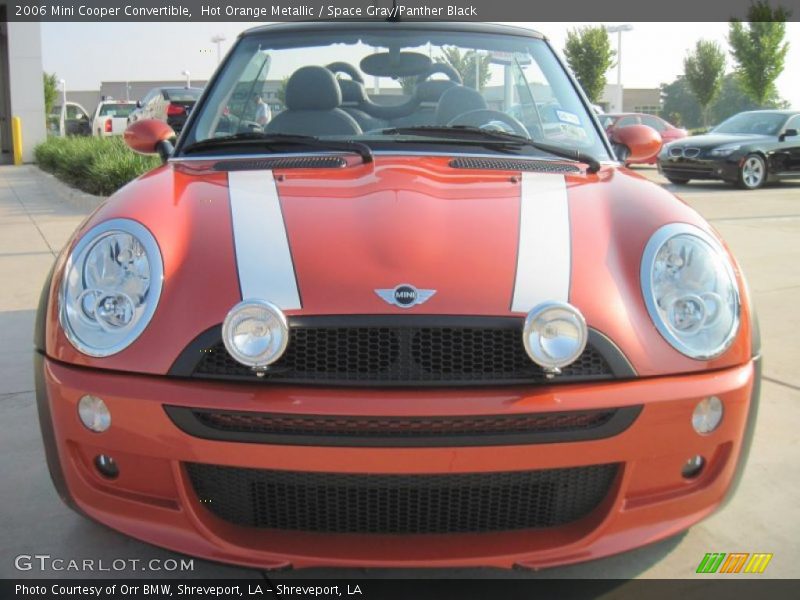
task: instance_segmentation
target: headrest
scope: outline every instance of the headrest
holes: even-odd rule
[[[342,100],[342,94],[338,83],[333,73],[324,67],[318,66],[305,66],[298,69],[292,74],[287,83],[285,97],[287,107],[291,110],[331,110],[339,107]]]
[[[487,108],[487,103],[483,97],[479,92],[472,88],[461,86],[457,86],[445,91],[440,98],[436,112],[436,123],[442,125],[446,125],[458,116],[467,112]]]
[[[359,106],[368,100],[364,86],[360,82],[348,79],[339,79],[338,82],[341,92],[342,98],[342,104],[354,105]]]
[[[438,102],[443,93],[457,84],[449,80],[427,80],[417,84],[415,91],[415,95],[420,102],[425,102],[434,103]]]

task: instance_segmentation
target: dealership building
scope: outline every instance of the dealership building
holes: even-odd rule
[[[13,162],[13,118],[18,116],[22,143],[22,160],[30,163],[33,159],[33,147],[46,138],[43,86],[43,76],[40,23],[6,22],[8,6],[4,3],[0,3],[0,164],[9,164]]]

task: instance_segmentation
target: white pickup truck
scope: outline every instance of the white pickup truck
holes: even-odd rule
[[[116,135],[122,135],[128,124],[128,116],[136,107],[134,102],[115,100],[105,100],[100,102],[95,110],[92,125],[92,135],[99,137],[104,137]]]

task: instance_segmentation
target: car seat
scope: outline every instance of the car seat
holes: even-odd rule
[[[277,115],[267,124],[265,131],[272,133],[280,133],[304,135],[357,135],[362,133],[362,129],[354,118],[341,109],[342,97],[340,87],[333,73],[324,67],[316,66],[306,66],[298,69],[291,75],[286,86],[285,101],[286,109]]]

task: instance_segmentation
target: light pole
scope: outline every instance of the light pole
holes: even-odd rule
[[[190,73],[188,70],[185,70],[180,73],[186,77],[186,88],[190,88],[191,86]]]
[[[623,112],[623,94],[621,74],[622,56],[622,33],[633,30],[633,26],[629,24],[621,24],[623,25],[609,26],[606,27],[607,32],[612,33],[618,33],[617,64],[617,97],[618,103],[617,112]]]
[[[226,37],[222,34],[218,34],[211,37],[211,42],[216,44],[217,48],[217,55],[218,65],[221,61],[221,43],[226,41]]]
[[[61,107],[59,123],[59,135],[64,138],[66,134],[65,128],[66,112],[66,84],[64,79],[60,79],[59,84],[61,88],[62,98],[61,103]]]

